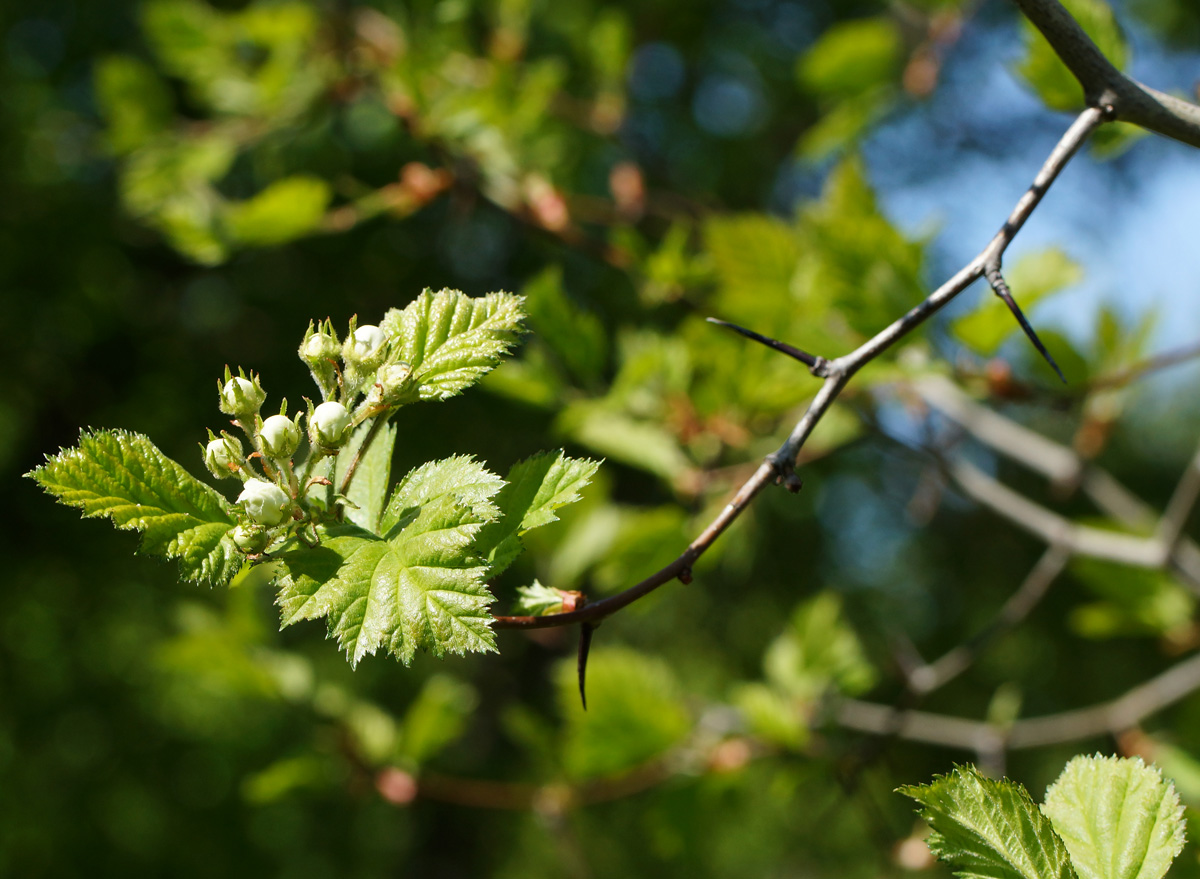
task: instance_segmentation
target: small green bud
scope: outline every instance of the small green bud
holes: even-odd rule
[[[301,440],[301,432],[298,424],[282,414],[268,417],[263,423],[259,434],[262,444],[263,453],[269,457],[279,459],[290,458],[296,451]]]
[[[250,418],[257,414],[261,407],[266,395],[256,380],[251,380],[241,376],[228,378],[221,391],[220,410],[224,413],[239,418]]]
[[[328,449],[338,448],[344,443],[348,435],[351,421],[350,413],[342,404],[330,401],[323,403],[316,407],[309,420],[309,428],[310,438],[314,445]]]
[[[311,367],[318,365],[327,365],[329,361],[337,360],[341,353],[341,345],[335,337],[323,332],[315,332],[306,338],[300,347],[299,352],[301,359]]]
[[[232,536],[234,542],[237,547],[248,554],[258,554],[264,551],[270,542],[270,537],[262,527],[248,524],[240,524],[234,530]]]
[[[268,528],[277,525],[284,520],[286,509],[290,506],[291,502],[286,493],[275,484],[262,479],[252,478],[245,483],[237,502],[243,506],[248,516],[255,522]]]
[[[393,363],[380,367],[376,375],[376,381],[368,396],[368,405],[373,408],[382,407],[396,407],[409,403],[416,402],[419,398],[419,383],[414,380],[411,367],[405,363]]]
[[[213,439],[206,446],[204,452],[204,462],[208,470],[217,478],[227,478],[235,475],[244,458],[242,443],[234,436],[224,433],[222,437]]]

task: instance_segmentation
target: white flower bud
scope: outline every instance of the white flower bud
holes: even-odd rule
[[[394,363],[383,366],[377,371],[375,383],[371,390],[368,399],[372,406],[389,406],[394,407],[419,400],[419,384],[413,379],[411,367],[406,363]]]
[[[214,439],[207,444],[204,454],[204,461],[208,470],[217,478],[226,478],[234,475],[244,456],[241,442],[235,437],[227,436]]]
[[[350,352],[353,358],[359,360],[368,360],[377,354],[383,347],[387,340],[386,334],[380,327],[372,325],[364,325],[356,328],[350,342]]]
[[[310,437],[315,444],[327,448],[336,448],[345,441],[351,421],[350,414],[344,405],[330,401],[317,406],[310,419]]]
[[[272,415],[264,421],[260,433],[263,453],[269,457],[278,459],[289,458],[297,451],[301,438],[301,432],[296,423],[283,415]]]
[[[283,522],[285,510],[290,506],[290,500],[284,491],[273,483],[262,479],[252,478],[245,483],[237,502],[242,505],[251,519],[261,525],[271,527]]]
[[[220,410],[224,413],[240,418],[249,417],[257,414],[266,396],[256,383],[241,377],[232,377],[224,385],[221,392]]]

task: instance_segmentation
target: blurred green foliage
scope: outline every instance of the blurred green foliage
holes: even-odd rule
[[[531,533],[509,579],[597,597],[629,586],[678,555],[794,422],[817,385],[798,364],[703,321],[710,314],[834,357],[883,327],[941,280],[933,237],[905,233],[886,216],[859,147],[885,123],[917,116],[954,70],[963,33],[1009,41],[1024,81],[1054,108],[1079,101],[1037,37],[1018,38],[1012,9],[941,0],[915,2],[383,0],[374,3],[18,0],[0,9],[0,320],[9,328],[15,377],[0,385],[0,465],[19,512],[6,522],[5,608],[0,625],[0,875],[549,876],[899,875],[898,842],[915,834],[911,806],[891,792],[975,755],[893,741],[862,765],[874,745],[829,723],[825,700],[840,692],[891,703],[902,693],[896,668],[905,643],[933,658],[984,627],[1044,549],[1035,540],[939,488],[919,445],[941,429],[905,391],[908,378],[946,372],[1012,417],[1086,451],[1161,510],[1196,440],[1194,390],[1157,405],[1120,386],[1066,399],[985,293],[864,371],[806,448],[802,493],[767,492],[698,563],[692,585],[669,584],[596,630],[586,713],[577,701],[574,632],[499,633],[500,656],[400,664],[374,657],[352,672],[313,625],[278,631],[278,612],[261,580],[213,591],[177,582],[173,567],[131,556],[135,541],[57,507],[19,476],[90,426],[139,430],[196,471],[205,428],[222,428],[211,386],[226,363],[261,371],[281,397],[310,392],[294,348],[310,318],[380,315],[428,287],[524,293],[534,334],[474,397],[414,408],[398,425],[393,473],[453,451],[508,466],[547,446],[608,459],[596,481],[554,527]],[[1171,576],[1096,564],[1073,566],[1032,617],[924,707],[975,719],[1017,684],[1026,716],[1109,700],[1195,646],[1194,600]],[[1150,318],[1103,312],[1086,335],[1038,328],[1076,389],[1150,354]],[[1147,724],[1143,736],[1195,807],[1200,718],[1194,698]],[[1045,250],[1013,264],[1009,282],[1023,305],[1070,288],[1081,270],[1062,250]],[[1190,1],[1141,0],[1116,8],[1116,20],[1181,44],[1200,39]],[[1071,752],[1114,745],[1101,739],[1014,755],[1008,769],[1034,790],[1053,780]],[[997,476],[1081,522],[1096,511],[991,458]],[[1070,3],[1122,64],[1126,51],[1105,3]],[[498,609],[510,608],[516,588],[501,583]],[[987,376],[1004,355],[1006,384]],[[1194,849],[1174,869],[1195,873]]]

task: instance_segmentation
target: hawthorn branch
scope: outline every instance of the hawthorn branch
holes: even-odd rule
[[[1055,52],[1080,83],[1088,106],[1105,108],[1113,118],[1134,124],[1190,145],[1200,147],[1200,106],[1153,89],[1124,74],[1111,63],[1058,0],[1013,0],[1022,12],[1047,40]]]
[[[766,486],[780,481],[794,486],[794,469],[799,452],[816,426],[856,372],[914,330],[985,274],[989,266],[998,265],[1006,249],[1044,196],[1045,192],[1095,129],[1105,121],[1103,112],[1091,107],[1080,114],[1057,143],[1032,183],[995,237],[980,254],[919,304],[851,353],[833,360],[815,359],[809,370],[824,382],[781,447],[767,457],[709,526],[671,563],[630,588],[571,612],[539,616],[495,616],[492,625],[498,629],[544,628],[600,621],[674,579],[690,582],[693,565]]]

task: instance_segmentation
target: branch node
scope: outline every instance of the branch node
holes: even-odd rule
[[[681,569],[677,575],[678,580],[685,585],[691,584],[693,581],[693,573],[690,566]]]

